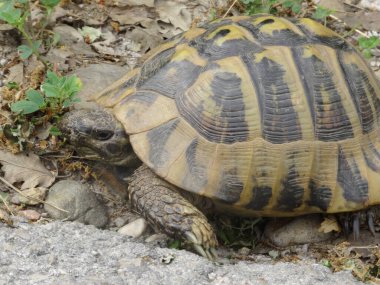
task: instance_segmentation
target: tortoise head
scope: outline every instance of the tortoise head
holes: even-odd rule
[[[126,133],[121,123],[115,118],[111,112],[104,110],[80,109],[82,110],[74,110],[64,115],[59,125],[61,131],[75,149],[77,153],[87,159],[101,161],[116,165],[133,166],[137,164],[138,158],[134,153],[130,144],[129,137]]]

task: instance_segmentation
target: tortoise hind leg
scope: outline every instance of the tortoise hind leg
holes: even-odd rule
[[[360,226],[366,223],[371,234],[375,237],[375,228],[374,223],[375,213],[378,207],[372,207],[366,210],[362,210],[355,212],[350,212],[338,214],[338,218],[341,224],[344,233],[346,237],[352,232],[354,240],[358,240],[360,235]]]
[[[130,200],[133,207],[153,226],[172,237],[184,239],[192,243],[197,252],[210,259],[216,259],[215,247],[217,246],[217,240],[214,232],[203,213],[178,193],[179,189],[165,181],[152,172],[147,166],[143,165],[134,174],[129,189]]]

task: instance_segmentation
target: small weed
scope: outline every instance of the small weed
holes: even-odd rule
[[[11,111],[17,114],[24,115],[31,114],[40,111],[58,115],[62,113],[63,109],[68,107],[79,101],[76,95],[81,87],[81,82],[76,75],[59,77],[55,72],[48,71],[45,81],[41,86],[41,90],[39,91],[31,89],[26,92],[26,98],[11,104]]]
[[[257,14],[260,13],[272,13],[273,11],[273,5],[277,3],[279,1],[277,0],[241,0],[241,2],[245,5],[246,9],[246,14],[251,15]]]
[[[359,48],[362,52],[365,58],[369,59],[370,58],[373,56],[371,49],[373,49],[380,45],[380,37],[376,36],[372,36],[368,38],[363,36],[358,39]]]
[[[13,114],[13,122],[3,127],[7,138],[14,143],[18,143],[20,150],[24,149],[24,145],[34,133],[35,127],[40,126],[51,125],[49,132],[52,136],[57,136],[61,134],[59,129],[54,125],[59,121],[60,117],[70,106],[79,101],[76,95],[80,89],[82,84],[78,77],[74,75],[70,76],[59,76],[53,72],[48,71],[45,80],[41,85],[40,90],[30,89],[25,93],[25,98],[10,104],[10,108]]]
[[[22,45],[18,47],[21,59],[27,59],[33,54],[40,58],[39,50],[43,43],[43,34],[48,23],[48,19],[54,8],[59,4],[60,0],[40,0],[39,4],[43,12],[43,16],[39,25],[31,25],[30,21],[31,9],[29,0],[0,0],[0,19],[17,29],[22,34],[28,45]],[[44,44],[50,44],[50,46],[57,41],[51,40],[46,40]]]
[[[246,13],[246,14],[251,15],[252,15],[260,13],[266,13],[275,14],[278,12],[277,7],[281,7],[284,9],[289,10],[293,13],[295,14],[299,14],[302,10],[302,4],[303,0],[241,0],[241,2],[245,5]]]
[[[301,12],[302,8],[302,4],[303,0],[284,0],[286,1],[282,1],[282,6],[285,8],[290,9],[293,13],[298,14]]]
[[[230,247],[236,249],[243,247],[254,248],[256,244],[259,239],[260,233],[259,227],[262,221],[262,218],[254,219],[249,219],[236,217],[232,218],[223,217],[218,219],[217,224],[218,222],[218,229],[216,233],[218,237],[222,242],[225,246]]]
[[[327,18],[333,11],[329,9],[325,8],[321,6],[317,6],[317,8],[313,14],[312,15],[313,18],[318,20],[322,20],[323,21],[325,26],[326,26]]]

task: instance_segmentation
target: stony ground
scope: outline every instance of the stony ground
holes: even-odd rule
[[[173,285],[182,284],[247,285],[288,284],[333,285],[338,284],[353,285],[362,283],[354,279],[350,272],[333,273],[327,268],[308,259],[295,263],[272,262],[270,258],[263,256],[255,256],[256,261],[241,261],[234,264],[225,259],[225,264],[216,264],[190,252],[156,247],[130,241],[126,237],[110,231],[102,231],[94,227],[72,222],[53,222],[45,225],[19,224],[18,228],[10,228],[0,224],[0,284],[9,285],[18,284],[22,285],[37,284],[95,284],[99,285],[114,284],[148,285],[159,284]]]

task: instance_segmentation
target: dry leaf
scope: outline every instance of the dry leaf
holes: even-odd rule
[[[21,189],[27,189],[38,186],[43,187],[48,187],[55,181],[55,176],[51,172],[47,170],[41,162],[38,156],[32,153],[31,152],[28,156],[23,154],[14,154],[1,150],[0,151],[0,163],[2,166],[1,170],[4,172],[4,177],[8,182],[12,183],[19,182],[23,182]]]
[[[340,232],[341,230],[340,226],[337,221],[335,217],[336,216],[327,216],[329,217],[325,217],[318,230],[319,232],[328,233],[333,231]]]

